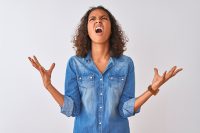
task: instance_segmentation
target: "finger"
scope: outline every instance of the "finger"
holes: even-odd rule
[[[156,68],[154,68],[155,75],[160,75],[158,73],[158,69]]]
[[[39,69],[38,65],[36,64],[34,60],[30,57],[28,57],[28,58],[34,68],[35,67],[37,69]]]
[[[28,57],[29,60],[33,65],[34,61],[31,57]]]
[[[29,61],[32,62],[31,57],[28,57]]]
[[[46,70],[41,66],[39,66],[39,71],[42,76],[43,76]]]
[[[172,77],[174,72],[175,71],[177,67],[175,66],[174,65],[166,75],[166,79],[168,79]]]
[[[165,71],[162,76],[162,79],[165,80],[166,79],[166,75],[167,71]]]
[[[45,72],[46,71],[44,67],[40,67],[42,68],[42,72]]]
[[[183,70],[184,69],[181,68],[177,69],[175,72],[174,70],[173,76],[174,76],[179,72]]]
[[[169,72],[170,73],[172,73],[176,70],[177,66],[173,66]]]
[[[36,57],[37,56],[33,56],[35,63],[39,65],[40,67],[41,65]]]
[[[55,63],[53,63],[50,68],[49,70],[51,74],[52,72],[55,67]]]

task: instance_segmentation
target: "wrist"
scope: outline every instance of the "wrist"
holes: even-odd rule
[[[44,85],[47,90],[52,86],[51,82],[48,82],[48,83]]]
[[[158,94],[157,93],[159,92],[159,89],[154,87],[153,89],[152,85],[149,85],[148,87],[148,91],[150,91],[154,96]]]

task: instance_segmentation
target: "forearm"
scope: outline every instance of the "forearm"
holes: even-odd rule
[[[171,70],[167,72],[166,70],[161,77],[158,73],[158,69],[156,68],[154,68],[155,73],[154,78],[151,85],[148,88],[143,94],[136,98],[135,102],[134,109],[135,110],[137,111],[152,95],[156,95],[158,92],[160,87],[167,81],[174,76],[179,72],[183,70],[182,68],[177,69],[177,68],[175,65]]]
[[[137,97],[135,102],[134,109],[136,111],[149,99],[152,95],[152,94],[147,88],[146,91],[138,97]]]
[[[63,106],[64,102],[64,95],[59,92],[52,84],[50,84],[45,88],[48,90],[55,100],[59,105],[59,106]]]

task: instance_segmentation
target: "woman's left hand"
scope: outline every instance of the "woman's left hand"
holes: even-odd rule
[[[155,90],[159,89],[160,85],[161,86],[167,81],[174,76],[179,72],[183,70],[182,68],[177,68],[175,65],[169,72],[165,71],[162,76],[160,74],[159,76],[158,69],[156,68],[154,68],[154,72],[155,72],[153,80],[151,86],[152,84],[152,89]]]

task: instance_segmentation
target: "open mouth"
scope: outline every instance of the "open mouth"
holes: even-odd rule
[[[102,27],[96,27],[95,32],[98,33],[102,33],[103,30]]]

